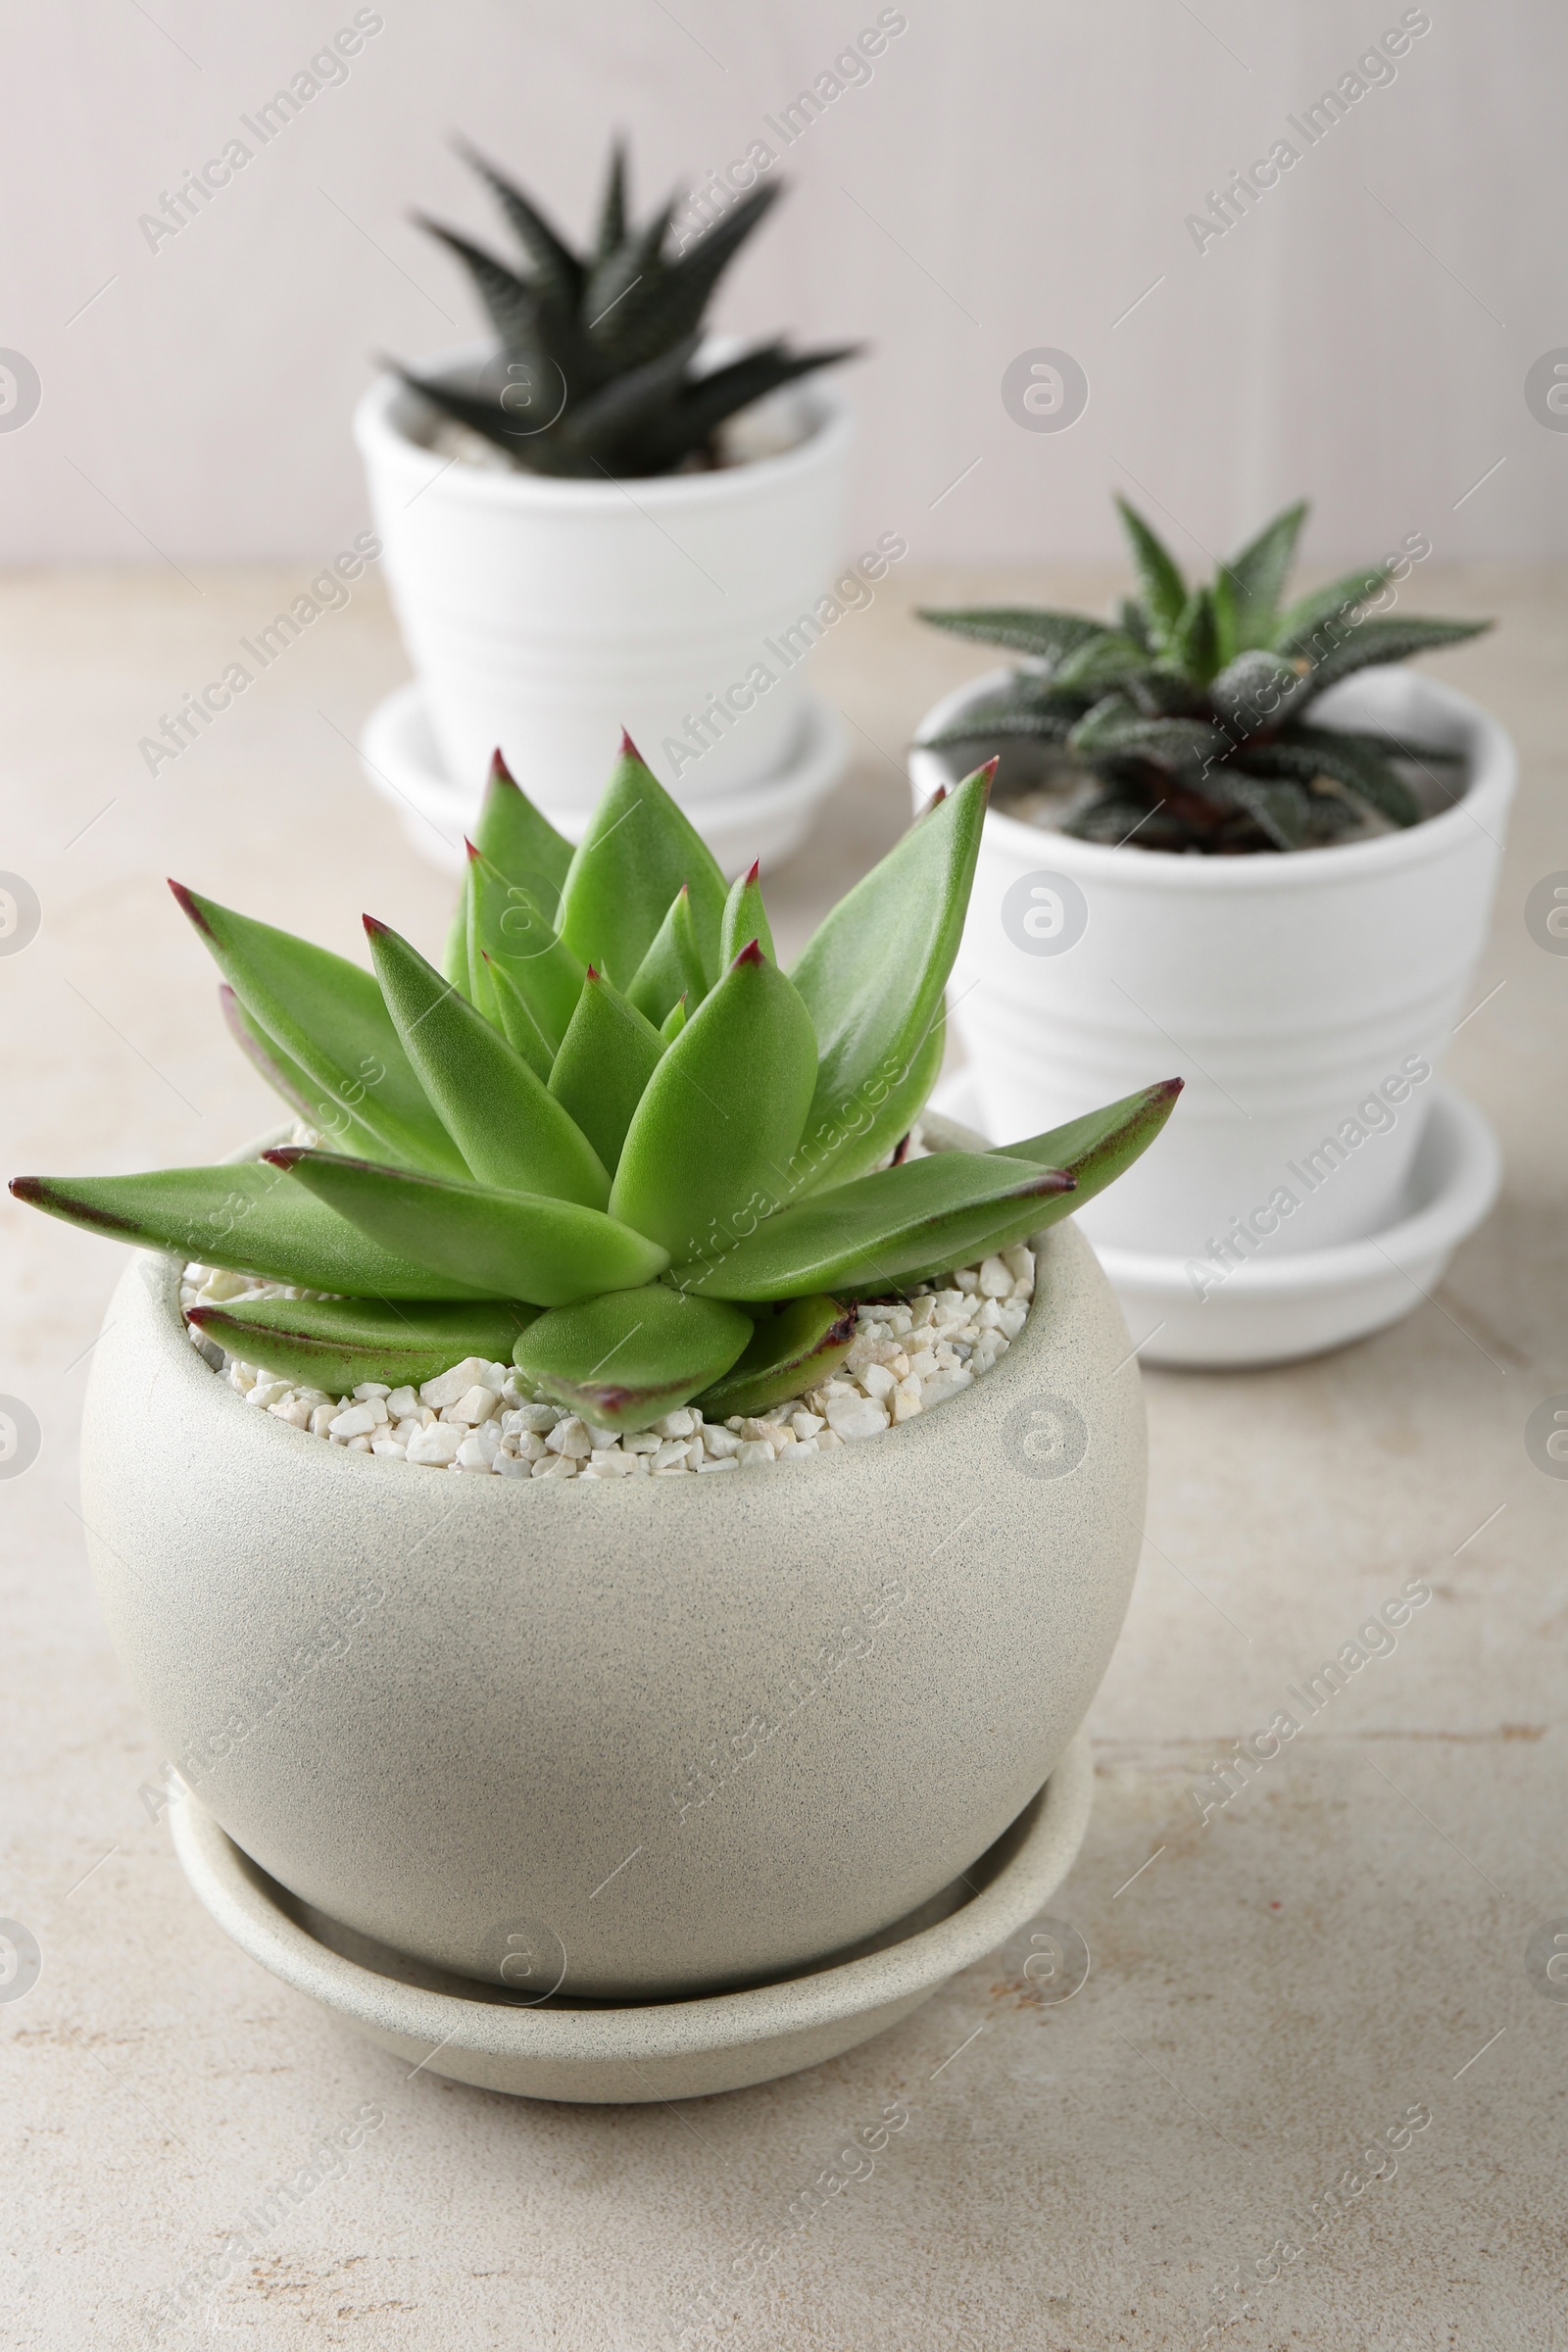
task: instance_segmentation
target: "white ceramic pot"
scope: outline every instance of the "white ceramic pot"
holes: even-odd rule
[[[95,1351],[82,1441],[83,1514],[102,1601],[126,1674],[184,1779],[242,1849],[293,1894],[360,1934],[462,1975],[593,1996],[651,1999],[773,1980],[838,1952],[911,1913],[974,1863],[1030,1802],[1063,1752],[1101,1681],[1125,1611],[1140,1545],[1146,1447],[1139,1377],[1121,1315],[1087,1243],[1066,1223],[1043,1238],[1037,1300],[1023,1332],[996,1369],[926,1416],[822,1458],[722,1476],[588,1484],[442,1473],[333,1447],[247,1404],[197,1356],[181,1330],[174,1261],[143,1253],[125,1269]]]
[[[390,376],[371,384],[354,417],[391,594],[441,761],[454,788],[477,792],[498,744],[525,791],[554,816],[584,818],[598,799],[622,725],[688,808],[783,773],[794,763],[807,717],[799,665],[811,633],[798,627],[827,587],[838,555],[842,490],[852,424],[842,394],[820,374],[775,397],[800,439],[781,454],[711,471],[622,481],[557,478],[439,458],[416,436],[424,404]],[[484,355],[465,350],[434,364],[475,374]],[[662,750],[678,737],[701,750],[687,764]],[[703,749],[689,722],[707,712],[710,744]],[[746,680],[760,663],[772,681]]]
[[[1367,672],[1325,695],[1315,714],[1326,723],[1371,727],[1465,754],[1469,781],[1453,807],[1412,828],[1357,843],[1286,855],[1211,858],[1088,844],[990,811],[955,979],[955,1021],[974,1073],[977,1122],[993,1140],[1041,1131],[1168,1074],[1188,1082],[1178,1112],[1133,1170],[1080,1214],[1097,1245],[1196,1261],[1245,1220],[1253,1242],[1232,1246],[1238,1259],[1266,1238],[1270,1257],[1331,1247],[1377,1231],[1398,1214],[1451,1028],[1465,1012],[1494,897],[1517,763],[1507,733],[1470,699],[1418,673],[1394,668]],[[909,764],[917,807],[957,770],[955,754],[916,750]],[[1000,669],[936,705],[920,728],[934,733],[1011,673]]]

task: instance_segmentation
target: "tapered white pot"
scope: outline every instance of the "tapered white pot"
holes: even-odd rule
[[[1378,1231],[1398,1212],[1453,1026],[1466,1012],[1493,902],[1517,766],[1507,733],[1470,699],[1418,673],[1389,668],[1366,673],[1324,696],[1313,716],[1463,753],[1465,785],[1454,805],[1415,827],[1358,843],[1290,854],[1214,858],[1087,844],[990,810],[954,984],[955,1020],[974,1075],[974,1116],[993,1140],[1042,1131],[1167,1074],[1187,1080],[1179,1110],[1142,1160],[1079,1216],[1096,1244],[1184,1261],[1209,1258],[1240,1222],[1273,1255],[1323,1249]],[[958,770],[958,755],[917,749],[909,764],[917,807]],[[965,707],[1011,673],[997,671],[936,705],[920,733],[955,725]]]
[[[905,1918],[976,1861],[1028,1804],[1063,1752],[1102,1679],[1126,1608],[1140,1544],[1145,1476],[1144,1408],[1124,1322],[1087,1243],[1066,1223],[1042,1238],[1036,1304],[998,1367],[929,1414],[818,1459],[720,1476],[610,1482],[504,1481],[337,1449],[245,1403],[191,1348],[180,1322],[174,1262],[147,1253],[126,1267],[94,1355],[82,1444],[83,1513],[100,1592],[120,1656],[173,1763],[230,1837],[284,1887],[352,1930],[457,1973],[533,1989],[639,1999],[735,1986],[791,1974]]]
[[[797,437],[782,453],[705,472],[627,480],[558,478],[445,459],[423,443],[426,406],[391,377],[377,379],[354,417],[392,598],[441,763],[454,790],[477,793],[498,744],[527,793],[575,832],[599,796],[623,724],[663,779],[689,808],[785,774],[802,756],[808,716],[799,664],[824,625],[814,611],[836,564],[851,416],[837,387],[819,375],[776,397]],[[446,355],[445,367],[475,373],[484,354]]]

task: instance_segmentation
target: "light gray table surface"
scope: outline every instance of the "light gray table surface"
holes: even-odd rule
[[[150,2342],[149,2309],[367,2103],[383,2123],[260,2241],[182,2344],[637,2349],[675,2340],[806,2352],[962,2345],[1080,2352],[1222,2344],[1496,2352],[1568,2343],[1562,2283],[1568,2005],[1526,1967],[1532,1935],[1568,1915],[1563,1691],[1568,1490],[1526,1456],[1527,1415],[1567,1384],[1568,963],[1532,943],[1522,912],[1532,883],[1568,865],[1564,577],[1483,568],[1421,581],[1423,608],[1501,613],[1501,631],[1437,665],[1515,730],[1524,770],[1494,935],[1449,1069],[1496,1124],[1507,1161],[1503,1200],[1429,1302],[1374,1341],[1298,1367],[1250,1375],[1147,1374],[1152,1449],[1149,1541],[1124,1637],[1092,1713],[1099,1793],[1084,1853],[1052,1908],[1086,1938],[1093,1972],[1070,2003],[1036,2003],[1010,1960],[972,1968],[894,2033],[816,2072],[714,2101],[589,2111],[513,2101],[406,2073],[230,1947],[187,1891],[148,1799],[162,1757],[107,1645],[87,1577],[74,1459],[83,1374],[120,1253],[5,1201],[1,1387],[37,1412],[43,1449],[26,1475],[2,1483],[5,1821],[0,1908],[37,1936],[43,1971],[24,1998],[0,2003],[0,2342],[44,2350]],[[1,967],[6,1171],[101,1171],[221,1156],[267,1122],[270,1100],[226,1040],[208,963],[164,890],[166,873],[355,954],[362,908],[438,941],[449,890],[361,780],[352,744],[370,705],[405,673],[378,586],[319,621],[199,743],[151,778],[136,743],[304,583],[285,572],[172,573],[15,577],[3,583],[5,832],[0,863],[38,891],[42,931]],[[1102,603],[1110,574],[1049,572],[897,581],[820,649],[816,680],[850,717],[858,756],[814,840],[770,888],[785,950],[906,822],[901,752],[922,708],[987,661],[916,628],[906,606],[934,594]],[[1201,1825],[1193,1783],[1411,1577],[1435,1598],[1236,1802]],[[792,2205],[858,2125],[898,2098],[911,2119],[875,2167],[793,2234],[763,2282],[723,2282],[750,2242],[791,2230]],[[1293,2263],[1272,2253],[1369,2142],[1414,2106],[1432,2121]]]

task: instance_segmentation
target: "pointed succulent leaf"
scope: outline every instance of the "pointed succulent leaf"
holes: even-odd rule
[[[1107,632],[1067,657],[1054,670],[1051,685],[1061,694],[1097,695],[1127,677],[1144,672],[1151,666],[1152,657],[1137,641],[1118,632]]]
[[[703,1297],[760,1301],[781,1300],[811,1292],[873,1292],[914,1266],[962,1264],[967,1256],[998,1246],[996,1234],[1033,1231],[1054,1196],[1071,1194],[1072,1177],[997,1154],[952,1152],[912,1160],[796,1202],[768,1217],[750,1236],[726,1242],[723,1237],[675,1265],[670,1281]]]
[[[660,1035],[662,1042],[667,1045],[676,1037],[685,1026],[687,1017],[687,997],[683,994],[670,1010],[660,1027]]]
[[[1120,599],[1117,608],[1117,625],[1119,630],[1147,652],[1151,650],[1148,617],[1142,605],[1135,599]]]
[[[1037,740],[1054,744],[1064,743],[1084,710],[1084,698],[1077,695],[1016,696],[1004,692],[992,698],[983,698],[968,708],[957,722],[920,738],[921,748],[971,750],[997,740]]]
[[[995,645],[1044,663],[1053,677],[1060,664],[1112,634],[1105,624],[1080,614],[1036,608],[919,609],[919,618],[968,640]]]
[[[1213,662],[1215,671],[1223,668],[1235,659],[1240,649],[1240,629],[1234,595],[1228,575],[1222,570],[1214,579],[1210,592],[1212,603],[1214,629]]]
[[[421,1251],[376,1242],[322,1202],[285,1182],[279,1170],[254,1161],[93,1179],[16,1178],[9,1188],[17,1198],[76,1226],[129,1244],[281,1282],[352,1297],[378,1296],[427,1299],[494,1296],[494,1284],[454,1279],[427,1262]]]
[[[830,1378],[846,1357],[855,1336],[858,1308],[823,1294],[790,1300],[774,1311],[760,1310],[756,1317],[752,1338],[731,1368],[697,1400],[709,1420],[759,1414]]]
[[[1051,1131],[998,1147],[999,1153],[1063,1171],[1073,1177],[1075,1189],[1068,1205],[1073,1212],[1122,1174],[1154,1141],[1169,1117],[1185,1082],[1178,1078],[1160,1082]]]
[[[511,227],[533,264],[536,285],[564,310],[574,310],[580,300],[584,273],[581,264],[552,225],[526,196],[472,148],[459,146],[466,161],[486,181],[499,202]]]
[[[805,1135],[812,1150],[808,1183],[831,1181],[833,1162],[860,1139],[867,1111],[879,1108],[891,1088],[906,1075],[929,1037],[961,935],[973,878],[992,767],[975,771],[904,835],[878,865],[841,900],[806,947],[791,975],[810,1016],[818,1040],[819,1065]]]
[[[1308,795],[1298,782],[1267,780],[1238,761],[1223,768],[1211,782],[1211,788],[1221,802],[1246,809],[1275,849],[1289,852],[1306,847],[1311,830],[1312,805]]]
[[[1212,587],[1200,586],[1194,589],[1171,631],[1168,645],[1169,659],[1186,677],[1205,685],[1221,665],[1219,621]]]
[[[1309,785],[1322,775],[1335,779],[1391,822],[1403,828],[1419,822],[1422,811],[1415,794],[1394,766],[1389,755],[1400,748],[1386,739],[1299,725],[1275,745],[1249,747],[1244,761],[1250,772],[1266,777],[1288,778]]]
[[[629,737],[623,736],[621,756],[568,870],[563,896],[561,936],[583,964],[590,963],[626,991],[683,883],[689,888],[693,922],[706,975],[713,979],[718,971],[718,942],[726,892],[722,873],[700,836],[644,763]]]
[[[795,1155],[817,1075],[817,1044],[809,1014],[796,987],[752,944],[742,953],[668,1047],[652,1075],[630,1122],[611,1197],[611,1212],[684,1256],[788,1197]]]
[[[595,249],[596,263],[602,263],[622,246],[627,232],[627,178],[624,143],[618,137],[612,144]]]
[[[480,1183],[519,1193],[541,1194],[601,1210],[609,1199],[609,1179],[590,1144],[536,1074],[491,1023],[391,928],[367,917],[366,926],[386,1003],[410,1057],[468,1169]]]
[[[1282,513],[1225,565],[1220,576],[1226,580],[1233,603],[1240,650],[1270,644],[1284,588],[1294,559],[1297,542],[1309,507],[1303,500]]]
[[[520,1380],[538,1396],[574,1410],[597,1427],[633,1433],[680,1406],[727,1370],[751,1339],[751,1320],[736,1307],[685,1296],[659,1283],[646,1288],[616,1290],[542,1315],[517,1340],[513,1355]]]
[[[1230,748],[1230,738],[1219,728],[1192,718],[1145,718],[1118,697],[1108,697],[1075,726],[1069,739],[1070,748],[1091,755],[1138,756],[1158,761],[1184,777],[1202,778]]]
[[[486,955],[481,957],[488,999],[481,1008],[539,1078],[548,1084],[555,1054],[508,969]]]
[[[1147,616],[1152,640],[1159,648],[1168,644],[1187,604],[1189,595],[1182,574],[1160,540],[1123,497],[1116,501],[1131,549],[1140,589],[1140,602]]]
[[[808,1179],[807,1189],[827,1189],[856,1179],[877,1168],[909,1133],[920,1114],[941,1072],[946,1043],[945,1006],[939,1005],[926,1038],[919,1043],[904,1072],[891,1078],[879,1100],[873,1083],[861,1107],[864,1124],[833,1153],[821,1180]],[[816,1137],[808,1122],[797,1156],[809,1165],[815,1152],[831,1140],[836,1131],[830,1124],[826,1136]]]
[[[221,1010],[231,1035],[258,1071],[299,1117],[330,1137],[339,1148],[361,1151],[379,1148],[371,1132],[357,1121],[341,1102],[326,1097],[250,1015],[227,983],[220,983],[219,992]]]
[[[700,374],[687,374],[671,407],[643,420],[641,470],[667,471],[692,453],[710,450],[718,427],[736,413],[800,378],[858,355],[859,346],[814,348],[796,354],[776,342],[746,352],[732,362]]]
[[[572,854],[571,844],[561,836],[518,787],[498,749],[495,753],[473,838],[473,847],[509,882],[525,889],[553,924],[557,919],[561,893]]]
[[[231,1354],[283,1379],[344,1396],[364,1383],[417,1386],[470,1355],[509,1364],[514,1343],[539,1310],[519,1302],[425,1303],[404,1300],[266,1298],[191,1308],[187,1320]]]
[[[506,970],[554,1054],[565,1032],[582,989],[583,965],[558,936],[538,901],[524,885],[508,879],[472,843],[468,848],[469,958],[474,1000],[487,1014],[491,1009],[488,987],[481,968],[485,959]]]
[[[626,1001],[655,1024],[662,1021],[675,1002],[687,1003],[693,1009],[707,994],[707,981],[691,910],[689,890],[683,884],[626,991]]]
[[[407,1164],[462,1175],[467,1170],[412,1067],[374,979],[346,959],[271,926],[246,918],[176,884],[170,885],[244,1007],[290,1059],[304,1070],[329,1102],[336,1102],[376,1138],[384,1154]]]
[[[1385,586],[1391,575],[1388,564],[1380,564],[1345,574],[1297,601],[1278,619],[1271,641],[1274,649],[1290,657],[1303,655],[1314,662],[1331,650],[1353,624],[1355,612]]]
[[[601,1291],[632,1287],[653,1281],[667,1263],[668,1251],[602,1212],[569,1201],[439,1179],[294,1147],[282,1147],[266,1156],[300,1188],[390,1250],[418,1254],[479,1296],[515,1298],[550,1307]]]
[[[1465,642],[1491,628],[1491,621],[1465,621],[1414,615],[1402,618],[1369,618],[1359,621],[1317,661],[1300,693],[1304,702],[1346,677],[1370,665],[1396,663],[1425,653]]]
[[[469,862],[466,861],[443,951],[441,969],[445,978],[472,1001],[473,983],[470,969],[469,943],[471,920],[470,905],[471,891]]]
[[[1300,688],[1305,666],[1265,649],[1251,649],[1239,654],[1213,679],[1209,691],[1214,710],[1239,740],[1285,720]]]
[[[756,940],[766,958],[777,960],[759,878],[760,862],[754,862],[750,869],[732,884],[723,913],[720,937],[720,964],[726,969],[749,942]]]
[[[658,1030],[605,979],[589,966],[576,1008],[550,1074],[549,1087],[592,1144],[604,1167],[614,1172],[631,1119],[665,1048]]]

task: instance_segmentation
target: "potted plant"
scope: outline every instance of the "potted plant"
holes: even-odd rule
[[[669,204],[643,224],[629,217],[624,157],[614,150],[593,246],[576,252],[518,187],[473,158],[526,257],[519,270],[452,230],[431,226],[478,293],[494,338],[416,372],[396,366],[368,388],[355,419],[392,596],[417,685],[384,707],[367,734],[367,759],[434,816],[471,822],[492,747],[499,744],[535,798],[575,838],[602,782],[603,747],[624,712],[701,826],[732,837],[739,821],[782,856],[843,761],[836,722],[805,695],[798,667],[809,644],[888,568],[890,539],[828,594],[838,544],[850,415],[821,372],[852,354],[845,348],[792,352],[781,338],[743,350],[704,338],[704,317],[722,274],[782,191],[773,180],[750,190],[699,238],[675,242]]]
[[[1022,657],[941,701],[922,723],[910,769],[918,803],[984,748],[1003,751],[958,963],[958,1022],[986,1133],[1067,1118],[1162,1040],[1193,1087],[1184,1117],[1115,1196],[1088,1212],[1096,1245],[1168,1264],[1182,1297],[1242,1269],[1232,1303],[1256,1277],[1255,1254],[1276,1260],[1376,1235],[1400,1209],[1447,1036],[1464,1009],[1494,889],[1515,764],[1506,734],[1465,696],[1391,665],[1473,636],[1488,623],[1410,616],[1392,609],[1424,540],[1290,604],[1283,594],[1305,506],[1285,512],[1204,585],[1189,586],[1152,529],[1123,503],[1139,591],[1112,622],[1033,609],[926,612],[936,625]]]
[[[367,920],[374,974],[181,889],[176,894],[222,972],[226,1014],[305,1129],[226,1165],[98,1179],[16,1179],[19,1198],[144,1250],[123,1275],[96,1354],[83,1438],[83,1514],[115,1643],[178,1770],[242,1849],[295,1894],[355,1932],[466,1976],[513,1984],[519,1951],[557,1955],[546,1989],[639,2000],[779,1976],[902,1919],[986,1851],[1046,1781],[1099,1684],[1125,1608],[1140,1543],[1145,1452],[1137,1372],[1114,1300],[1064,1213],[1135,1160],[1170,1111],[1170,1084],[997,1153],[935,1124],[923,1156],[906,1143],[940,1058],[942,1001],[978,851],[988,777],[963,780],[836,906],[786,977],[775,961],[755,870],[731,887],[628,743],[584,843],[571,852],[504,773],[493,776],[443,974],[386,925]],[[525,881],[542,870],[559,880],[559,931]]]

